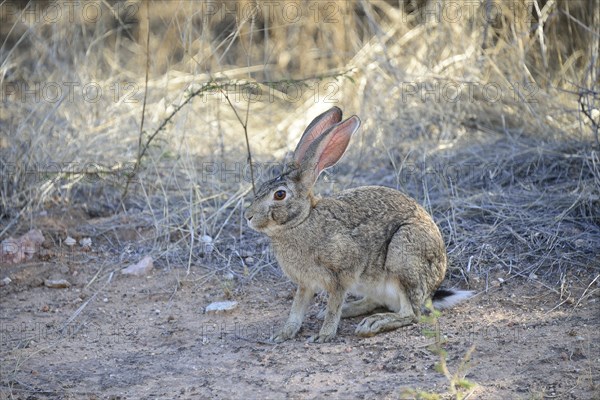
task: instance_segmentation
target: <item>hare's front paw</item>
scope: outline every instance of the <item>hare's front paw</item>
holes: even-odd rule
[[[323,332],[323,330],[320,331],[318,335],[311,336],[308,340],[308,342],[313,343],[323,343],[331,341],[336,335],[336,331],[328,332]]]
[[[280,343],[286,340],[294,338],[298,332],[300,328],[300,324],[293,324],[288,322],[281,328],[272,334],[271,341],[275,343]]]

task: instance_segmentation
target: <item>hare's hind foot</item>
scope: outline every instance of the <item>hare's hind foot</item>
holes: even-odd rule
[[[373,336],[379,333],[394,330],[404,326],[410,325],[416,322],[416,319],[414,315],[403,316],[397,313],[387,312],[389,313],[382,313],[374,314],[363,319],[356,328],[355,332],[358,336],[367,337]]]

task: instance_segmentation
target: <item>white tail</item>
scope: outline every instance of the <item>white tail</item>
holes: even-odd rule
[[[432,301],[434,308],[439,309],[445,309],[450,308],[467,299],[474,295],[473,291],[460,290],[450,289],[439,289],[432,295]]]

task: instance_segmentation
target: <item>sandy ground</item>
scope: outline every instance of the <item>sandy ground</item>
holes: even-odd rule
[[[147,277],[128,277],[108,272],[123,267],[112,261],[73,263],[49,249],[44,259],[0,268],[1,278],[9,276],[13,282],[0,288],[0,399],[162,399],[237,398],[266,399],[335,398],[350,399],[411,398],[403,394],[408,388],[447,394],[448,380],[433,368],[439,358],[427,349],[434,339],[424,334],[425,323],[364,339],[352,334],[360,318],[343,320],[335,341],[325,344],[307,344],[307,338],[318,331],[321,322],[315,316],[326,298],[318,296],[297,339],[276,345],[267,342],[273,329],[286,320],[294,289],[293,284],[269,271],[246,281],[230,280],[200,267],[192,267],[188,276],[183,267],[158,265]],[[597,282],[588,288],[591,277],[566,277],[571,300],[537,281],[501,275],[473,279],[473,287],[481,293],[469,301],[443,313],[438,322],[452,373],[472,345],[476,346],[465,377],[478,385],[469,398],[488,399],[598,399],[600,370],[600,308]],[[217,315],[203,312],[208,303],[228,298],[239,302],[237,309]],[[65,278],[73,284],[70,288],[53,289],[42,286],[45,278]]]

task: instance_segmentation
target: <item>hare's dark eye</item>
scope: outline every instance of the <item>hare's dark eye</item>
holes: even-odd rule
[[[281,200],[285,199],[286,195],[286,191],[284,190],[279,190],[275,192],[273,198],[276,200]]]

